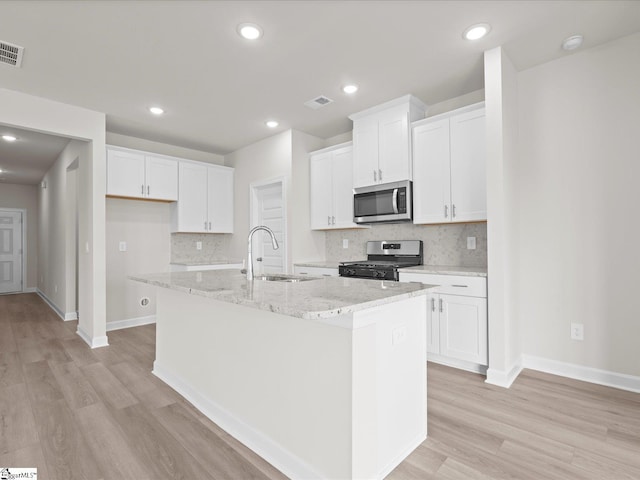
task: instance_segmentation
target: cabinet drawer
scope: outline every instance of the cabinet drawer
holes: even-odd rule
[[[324,276],[339,276],[338,268],[313,267],[300,266],[294,265],[294,274],[299,275],[305,275],[321,277]]]
[[[486,298],[487,294],[486,277],[481,277],[450,275],[442,275],[411,272],[401,272],[399,277],[401,282],[419,282],[432,285],[438,285],[439,287],[432,290],[435,293],[458,295]]]

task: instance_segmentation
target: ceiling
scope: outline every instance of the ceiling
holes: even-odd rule
[[[0,64],[0,87],[15,90],[107,113],[107,131],[214,153],[225,154],[290,127],[325,139],[351,130],[348,115],[411,92],[429,105],[483,88],[483,51],[502,45],[519,71],[567,54],[559,45],[566,36],[579,33],[585,36],[584,49],[640,31],[640,1],[400,1],[235,1],[3,1],[0,22],[0,40],[26,47],[21,69]],[[473,43],[461,38],[464,28],[478,22],[491,23],[492,31],[483,39]],[[255,22],[264,28],[264,38],[251,43],[235,33],[241,22]],[[335,102],[316,111],[302,105],[321,94]],[[340,90],[345,83],[357,83],[361,89],[350,97]],[[150,105],[161,105],[167,113],[155,118],[147,110]],[[272,117],[281,123],[276,129],[268,129],[263,123]]]

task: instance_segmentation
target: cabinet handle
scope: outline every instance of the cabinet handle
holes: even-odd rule
[[[374,182],[377,182],[377,173],[375,169],[373,170]]]
[[[454,203],[452,206],[452,218],[455,218],[456,216],[456,207]]]
[[[327,218],[327,224],[330,225],[331,225],[331,218],[329,215]]]
[[[147,186],[147,194],[149,197],[150,193],[150,186]]]
[[[466,288],[469,286],[467,285],[463,285],[455,284],[450,285],[453,287]]]
[[[332,225],[335,225],[335,216],[332,216]]]
[[[205,220],[204,225],[204,229],[206,232],[207,228],[207,223]]]
[[[443,301],[440,297],[439,302],[439,311],[442,312],[443,312]]]
[[[431,298],[431,308],[432,312],[435,312],[435,299],[433,298]]]
[[[445,205],[444,208],[444,217],[447,218],[448,218],[448,205]]]
[[[382,173],[381,169],[378,169],[378,177],[379,181],[382,181]]]
[[[144,195],[144,185],[141,185],[141,195]]]

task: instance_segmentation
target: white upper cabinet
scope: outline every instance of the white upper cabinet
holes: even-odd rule
[[[484,104],[480,103],[469,107],[421,121],[413,125],[413,182],[414,224],[479,221],[486,220],[486,137]]]
[[[411,122],[423,118],[427,107],[418,98],[408,95],[350,116],[353,121],[353,184],[354,188],[412,179],[411,146],[411,133],[410,126]]]
[[[310,207],[311,229],[319,230],[349,228],[358,228],[353,222],[352,149],[351,143],[347,143],[310,153]]]
[[[171,201],[176,201],[178,197],[178,161],[172,158],[116,147],[108,146],[107,151],[107,181],[106,194],[112,196]]]
[[[179,196],[178,201],[172,208],[172,232],[213,233],[233,233],[233,181],[234,169],[227,167],[210,165],[196,162],[179,161]]]

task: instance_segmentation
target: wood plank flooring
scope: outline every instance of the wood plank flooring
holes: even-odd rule
[[[91,350],[75,333],[77,322],[62,322],[36,294],[0,295],[0,466],[38,467],[39,479],[285,479],[281,473],[207,419],[189,403],[150,373],[154,357],[155,327],[151,325],[109,333],[110,347]],[[640,395],[526,370],[509,390],[484,384],[484,377],[430,363],[428,367],[428,396],[429,438],[387,477],[394,480],[465,479],[612,479],[640,479]]]

